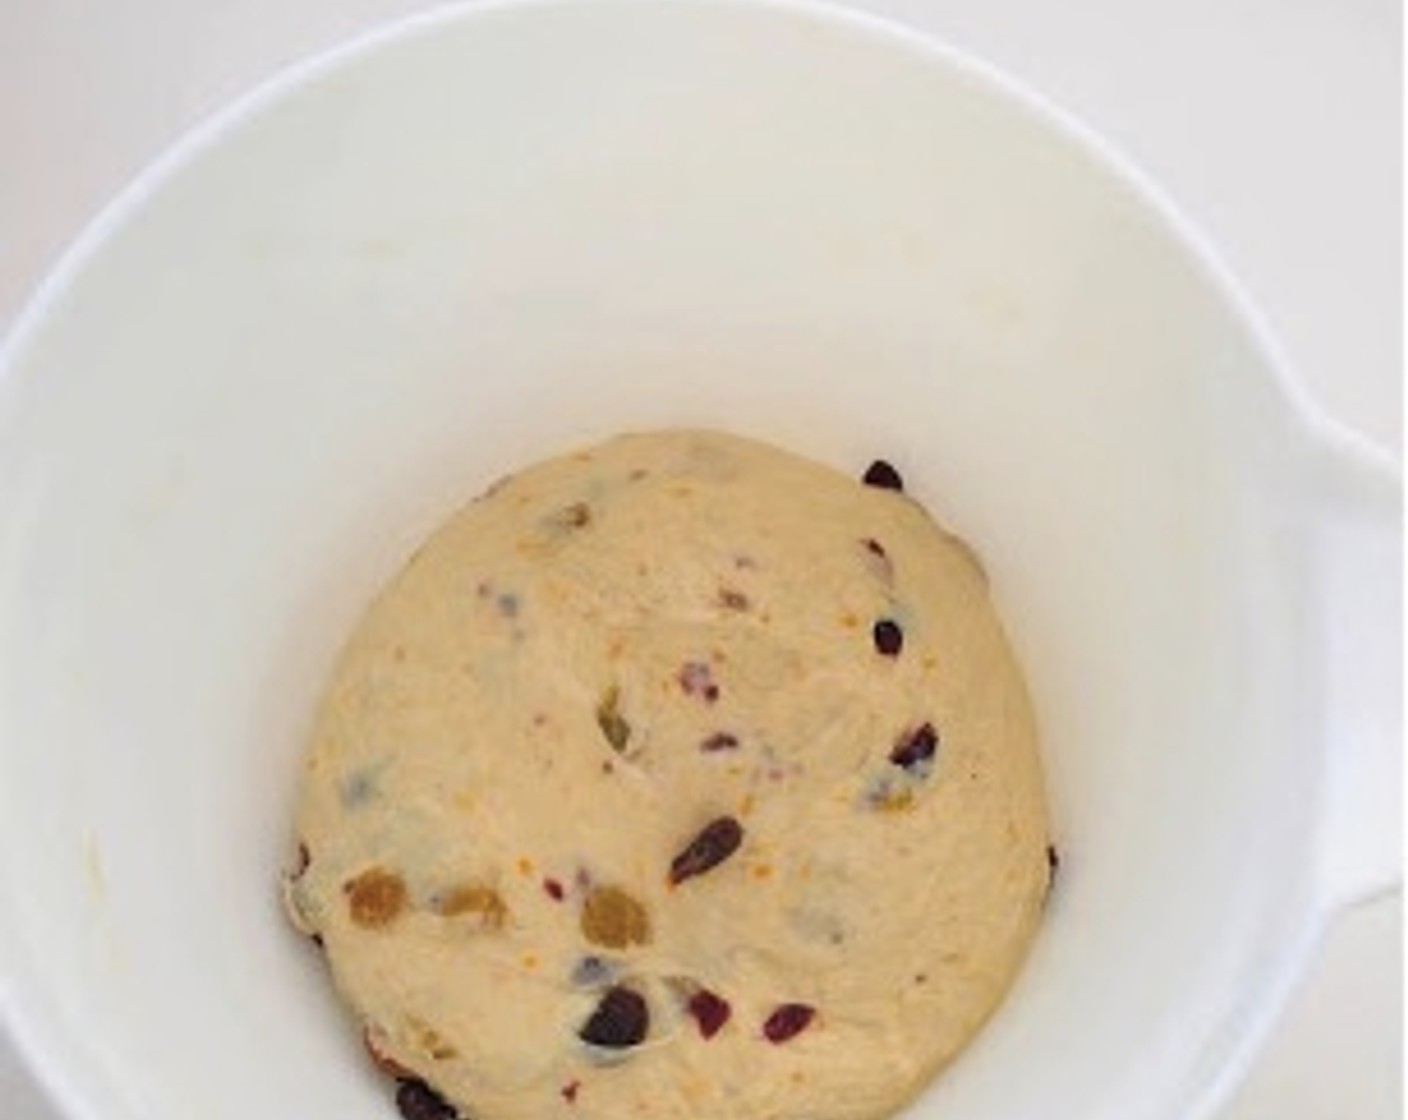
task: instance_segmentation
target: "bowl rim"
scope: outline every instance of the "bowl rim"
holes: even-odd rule
[[[1019,111],[1039,129],[1057,137],[1087,158],[1098,173],[1125,189],[1182,250],[1200,278],[1245,331],[1263,372],[1286,407],[1294,437],[1306,447],[1355,456],[1396,477],[1392,456],[1364,436],[1330,417],[1311,397],[1265,317],[1208,238],[1149,173],[1077,115],[969,49],[894,19],[845,6],[842,0],[688,0],[694,6],[730,11],[746,19],[759,16],[810,22],[869,41],[874,46],[947,71]],[[119,232],[159,199],[168,185],[229,136],[301,92],[377,54],[455,26],[485,19],[647,8],[668,9],[673,0],[452,0],[434,8],[381,23],[278,69],[188,127],[98,209],[47,270],[0,339],[0,413],[9,407],[25,378],[24,362],[84,273]],[[101,1099],[107,1086],[93,1074],[93,1063],[42,983],[21,983],[22,941],[11,926],[0,922],[0,956],[7,964],[0,988],[0,1025],[59,1114],[72,1120],[111,1120],[113,1102]],[[1311,907],[1296,935],[1287,939],[1280,968],[1197,1101],[1189,1120],[1209,1117],[1228,1101],[1250,1067],[1328,925],[1329,910]],[[124,1118],[141,1111],[129,1102],[120,1106]]]

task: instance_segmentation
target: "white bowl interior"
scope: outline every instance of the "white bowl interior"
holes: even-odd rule
[[[508,468],[623,428],[710,424],[770,439],[853,471],[880,455],[902,464],[916,494],[982,552],[1038,702],[1064,861],[1048,924],[1009,1004],[914,1113],[953,1120],[1135,1120],[1196,1112],[1280,986],[1303,920],[1321,721],[1308,666],[1296,506],[1277,481],[1297,430],[1239,313],[1144,198],[1039,111],[963,61],[870,26],[774,7],[588,3],[467,11],[421,24],[260,104],[143,191],[18,344],[0,394],[0,804],[10,997],[19,1030],[74,1106],[110,1120],[391,1115],[308,947],[283,925],[276,900],[305,728],[332,655],[369,596],[443,516]]]

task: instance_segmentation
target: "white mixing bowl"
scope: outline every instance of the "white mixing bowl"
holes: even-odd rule
[[[202,129],[142,179],[85,235],[14,330],[0,380],[0,890],[5,1017],[64,1108],[82,1120],[372,1119],[391,1115],[310,949],[285,927],[275,901],[305,729],[333,652],[374,590],[449,510],[508,468],[619,429],[710,424],[764,437],[854,471],[878,455],[900,463],[918,496],[979,547],[1028,670],[1042,725],[1064,863],[1046,928],[1013,996],[978,1041],[913,1109],[944,1120],[1171,1120],[1208,1115],[1226,1095],[1333,906],[1394,874],[1392,765],[1397,735],[1398,480],[1383,458],[1312,413],[1245,304],[1160,199],[1079,127],[973,60],[867,19],[789,3],[552,0],[446,10],[381,33],[291,73]]]

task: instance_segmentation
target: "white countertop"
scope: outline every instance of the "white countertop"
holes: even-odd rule
[[[1401,6],[1393,0],[1065,0],[853,0],[853,6],[892,16],[979,53],[1086,119],[1153,175],[1212,239],[1282,338],[1296,370],[1328,411],[1402,454],[1402,196]],[[225,101],[291,60],[385,20],[431,6],[426,0],[131,0],[119,4],[64,0],[8,0],[0,5],[0,291],[0,333],[50,262],[105,200],[181,131]],[[1402,1115],[1402,939],[1401,894],[1347,912],[1333,927],[1252,1077],[1222,1120],[1391,1120]],[[0,1038],[0,1114],[8,1120],[57,1120],[4,1040]]]

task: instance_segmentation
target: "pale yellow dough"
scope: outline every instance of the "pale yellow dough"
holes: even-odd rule
[[[1030,703],[974,555],[912,500],[764,445],[712,432],[632,434],[522,471],[462,510],[427,543],[368,611],[337,664],[313,737],[296,829],[310,860],[286,890],[295,924],[322,939],[335,983],[383,1056],[421,1077],[474,1120],[841,1120],[882,1117],[908,1101],[974,1034],[1005,994],[1033,938],[1048,887],[1047,820]],[[586,1045],[578,1035],[613,982],[643,995],[651,1021],[641,1044],[613,1050]],[[719,866],[671,886],[670,863],[706,823],[727,816],[742,825],[742,845]],[[584,898],[605,887],[637,906],[584,928],[626,945],[593,945],[583,927]],[[763,1037],[763,1022],[785,1002],[816,1009],[804,1031],[779,1044]],[[707,1040],[686,1005],[701,986],[729,1003],[730,1019]],[[927,723],[939,742],[929,763],[903,767],[890,754]],[[878,652],[871,628],[883,618],[899,625],[904,645],[894,657]]]

